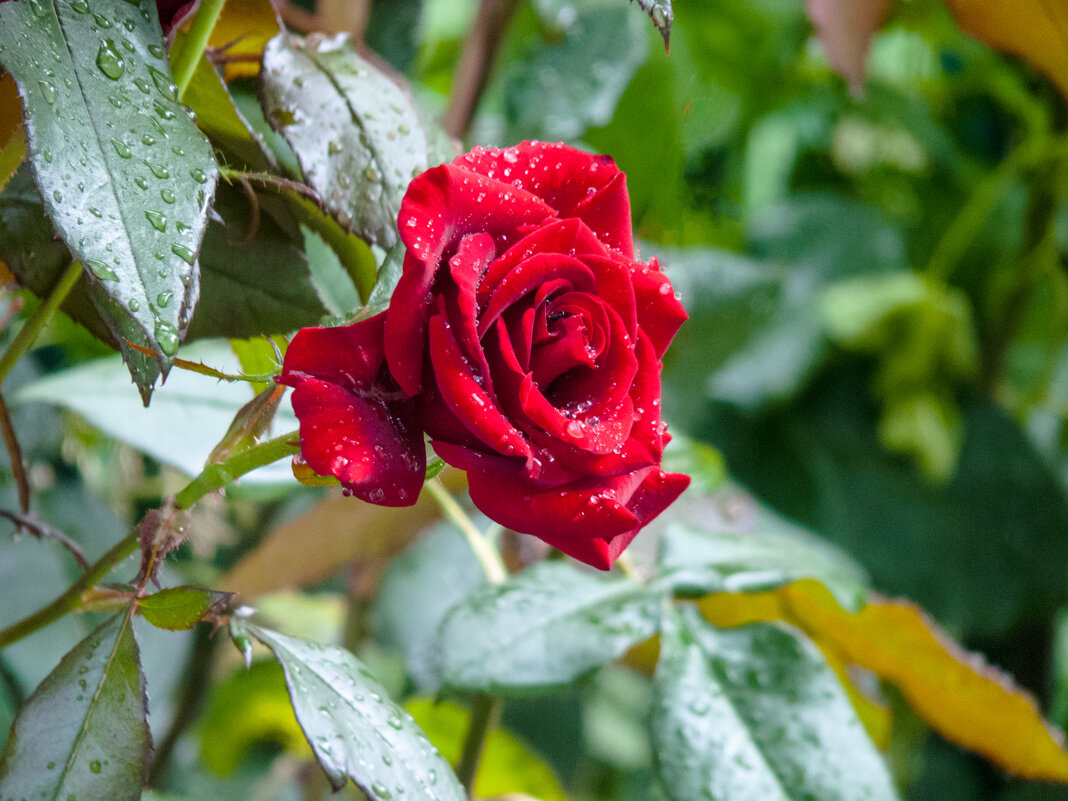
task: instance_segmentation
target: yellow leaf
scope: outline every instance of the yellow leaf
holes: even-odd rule
[[[484,799],[494,796],[508,799],[533,797],[539,801],[566,801],[566,797],[553,770],[544,760],[510,732],[498,727],[487,735],[475,782],[475,797]],[[454,765],[459,761],[470,716],[466,709],[450,702],[434,703],[432,699],[415,697],[409,700],[404,706],[448,762]]]
[[[14,79],[8,74],[2,74],[0,78],[0,191],[24,160],[26,155],[26,140],[25,127],[22,116],[22,105]]]
[[[946,0],[948,6],[962,29],[995,48],[1021,57],[1052,79],[1064,94],[1068,96],[1068,5],[1061,0]]]
[[[1063,747],[1063,736],[1045,722],[1033,699],[1005,674],[988,665],[980,655],[964,651],[912,604],[900,601],[874,602],[854,614],[841,609],[827,590],[815,582],[801,582],[782,590],[791,619],[847,662],[859,665],[897,686],[914,710],[945,738],[992,761],[1006,771],[1022,778],[1068,783],[1068,756]]]
[[[224,53],[228,60],[225,64],[223,73],[227,81],[242,77],[256,77],[259,71],[258,57],[262,55],[266,43],[279,33],[281,24],[271,0],[230,0],[224,6],[209,39],[209,46],[213,48],[225,48]]]
[[[723,594],[708,595],[697,603],[704,617],[717,626],[733,626],[762,621],[782,620],[803,629],[827,656],[849,690],[859,713],[876,742],[885,742],[890,718],[848,682],[847,665],[857,665],[896,686],[912,708],[946,739],[983,756],[1006,771],[1021,778],[1068,783],[1068,755],[1063,748],[1063,736],[1044,721],[1033,699],[1008,676],[985,663],[981,656],[962,650],[915,606],[904,601],[873,601],[856,613],[843,610],[824,586],[808,579],[763,594]]]

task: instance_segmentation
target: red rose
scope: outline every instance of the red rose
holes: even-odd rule
[[[508,149],[476,150],[419,176],[410,185],[399,212],[399,233],[407,249],[403,271],[387,312],[343,328],[301,330],[288,348],[280,381],[294,387],[293,406],[301,424],[302,458],[317,472],[335,476],[359,498],[389,506],[415,503],[425,471],[424,431],[441,459],[468,472],[471,499],[488,517],[518,532],[532,534],[585,563],[607,570],[636,534],[684,490],[690,478],[661,470],[662,450],[667,438],[660,414],[660,359],[686,315],[656,262],[635,262],[625,176],[608,157],[590,155],[560,144],[523,143]]]

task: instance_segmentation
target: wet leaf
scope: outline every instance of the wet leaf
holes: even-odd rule
[[[688,595],[702,595],[714,592],[756,592],[789,583],[801,578],[815,578],[827,585],[844,605],[855,608],[864,603],[867,579],[863,571],[844,553],[799,527],[788,522],[737,489],[729,489],[710,497],[684,496],[676,509],[670,510],[671,520],[662,539],[658,565],[659,579],[678,592]]]
[[[662,593],[629,578],[596,576],[565,563],[539,563],[497,585],[487,585],[472,592],[449,611],[439,635],[440,677],[446,687],[503,694],[566,685],[624,653],[628,648],[650,637],[657,629]]]
[[[400,797],[426,799],[430,801],[464,801],[467,796],[451,769],[406,711],[389,700],[384,689],[349,651],[295,638],[249,624],[248,631],[271,649],[283,667],[293,709],[311,747],[335,790],[339,790],[351,779],[372,798],[382,801]]]
[[[146,720],[147,702],[138,649],[128,612],[124,612],[108,620],[74,648],[32,694],[20,712],[0,762],[0,791],[5,799],[113,799],[117,801],[139,800],[151,757],[151,740]]]
[[[767,801],[853,801],[862,798],[872,801],[891,801],[898,798],[882,759],[864,731],[836,677],[814,647],[788,630],[766,623],[728,631],[713,630],[690,609],[666,616],[662,637],[661,659],[656,671],[652,734],[660,785],[671,801],[690,801],[697,798],[714,799],[757,798]]]
[[[396,219],[401,199],[411,179],[429,167],[431,143],[412,98],[382,72],[360,57],[344,37],[301,39],[281,34],[266,46],[261,74],[261,96],[267,120],[284,136],[297,155],[306,179],[322,198],[326,207],[345,228],[387,249],[397,242]]]
[[[669,47],[670,34],[674,16],[672,8],[671,0],[637,0],[638,6],[647,13],[664,40],[665,48]]]
[[[95,0],[91,14],[87,3],[14,2],[0,5],[0,62],[16,79],[25,104],[30,155],[47,212],[72,254],[85,268],[91,300],[124,352],[146,402],[155,379],[153,364],[124,346],[127,338],[153,349],[159,369],[166,372],[188,325],[198,293],[197,255],[204,232],[217,170],[210,146],[180,105],[169,72],[154,4],[144,3],[139,10],[125,0]]]
[[[138,608],[143,618],[156,627],[169,630],[183,630],[190,629],[203,619],[204,614],[215,605],[228,599],[231,594],[193,586],[181,586],[166,589],[138,599]]]
[[[863,90],[866,58],[871,39],[882,24],[895,0],[806,0],[806,10],[816,28],[830,63],[846,80],[853,91],[858,92]]]

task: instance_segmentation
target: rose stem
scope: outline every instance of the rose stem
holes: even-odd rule
[[[28,350],[52,315],[64,301],[82,274],[82,267],[80,261],[74,261],[63,274],[50,294],[21,328],[0,358],[0,383],[4,380],[18,359]]]
[[[461,507],[441,483],[439,479],[435,478],[425,484],[427,490],[438,504],[445,516],[463,533],[489,581],[494,584],[502,583],[506,577],[507,573],[501,557],[496,550],[476,527]]]
[[[202,0],[195,13],[192,25],[186,37],[171,55],[171,63],[172,71],[178,91],[179,100],[181,100],[195,72],[196,67],[209,41],[211,33],[222,10],[225,0]]]
[[[474,784],[486,737],[499,721],[502,706],[500,698],[484,694],[477,694],[473,700],[469,725],[465,738],[462,754],[456,768],[457,778],[467,790],[469,799],[475,799]]]
[[[453,137],[462,139],[467,135],[479,101],[487,83],[501,39],[518,5],[518,0],[481,0],[477,15],[464,44],[464,49],[455,73],[449,105],[443,120],[443,128]]]
[[[137,549],[140,531],[136,526],[133,531],[115,545],[96,562],[89,566],[72,585],[52,602],[31,615],[0,631],[0,650],[53,622],[81,605],[83,593],[90,589],[116,565]],[[208,466],[174,497],[178,508],[187,509],[202,497],[258,467],[268,464],[296,452],[297,446],[290,444],[298,440],[298,432],[293,431],[243,451],[218,464]]]

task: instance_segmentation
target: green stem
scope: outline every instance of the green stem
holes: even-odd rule
[[[476,527],[462,508],[437,478],[423,485],[438,504],[447,518],[463,533],[476,557],[479,561],[487,578],[491,583],[498,584],[505,580],[507,572],[500,556],[496,549]]]
[[[178,508],[187,509],[203,496],[222,487],[254,469],[299,452],[299,431],[292,431],[272,439],[236,454],[218,464],[208,465],[200,474],[175,496],[175,502]]]
[[[53,622],[81,605],[83,593],[95,586],[112,568],[136,550],[141,535],[138,528],[117,544],[96,562],[88,567],[81,577],[51,603],[26,618],[0,631],[0,650]],[[295,453],[300,449],[292,444],[300,434],[294,430],[230,457],[222,463],[209,465],[181,491],[175,497],[176,507],[187,510],[200,498],[249,472],[254,469]]]
[[[474,784],[480,760],[488,733],[495,727],[500,718],[502,703],[499,697],[480,694],[474,698],[469,726],[465,737],[462,755],[456,767],[457,777],[466,790],[469,799],[475,799]]]
[[[11,369],[18,360],[31,346],[52,315],[64,301],[82,274],[81,262],[74,261],[63,274],[54,289],[23,326],[0,358],[0,383],[4,380]]]
[[[225,0],[202,0],[196,12],[189,32],[182,42],[176,54],[172,54],[172,71],[178,90],[179,99],[182,98],[191,81],[197,65],[207,46],[211,33],[222,10]]]

